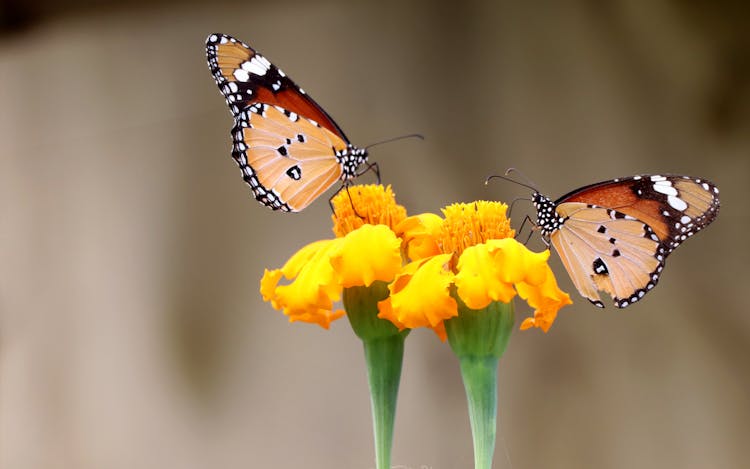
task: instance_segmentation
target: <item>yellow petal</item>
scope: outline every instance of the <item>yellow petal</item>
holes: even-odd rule
[[[345,311],[341,310],[333,311],[321,309],[319,310],[314,310],[302,312],[298,314],[289,315],[289,322],[297,322],[297,321],[317,324],[326,329],[329,329],[330,323],[335,320],[345,315]]]
[[[303,267],[324,248],[334,241],[332,240],[321,240],[308,244],[295,253],[285,264],[281,269],[285,278],[290,279],[297,276]]]
[[[443,320],[457,315],[457,306],[455,301],[450,295],[450,286],[454,276],[446,267],[453,254],[444,254],[409,264],[403,270],[389,287],[391,292],[389,308],[380,312],[379,316],[388,319],[395,319],[394,324],[400,324],[408,328],[423,327],[435,327],[441,324]]]
[[[549,267],[545,265],[546,269],[545,279],[541,282],[534,284],[523,282],[516,285],[520,297],[525,299],[531,307],[535,308],[534,317],[525,319],[522,323],[521,328],[523,330],[533,327],[541,328],[546,333],[555,320],[559,309],[566,305],[573,304],[568,294],[559,289],[553,273]]]
[[[512,238],[498,239],[488,241],[486,244],[496,266],[501,275],[501,280],[508,283],[517,283],[522,281],[537,284],[545,280],[548,267],[547,262],[550,252],[547,250],[537,253],[531,251],[522,244]]]
[[[403,240],[407,255],[410,260],[414,261],[440,254],[440,250],[437,241],[437,236],[440,234],[443,221],[438,215],[429,213],[408,217],[396,226],[395,231]]]
[[[282,275],[282,271],[279,269],[270,270],[266,269],[260,283],[260,292],[264,301],[271,302],[274,309],[280,309],[275,303],[275,290]]]
[[[392,230],[384,225],[364,225],[359,228],[347,234],[331,253],[331,265],[340,278],[340,284],[345,288],[356,286],[369,286],[376,280],[391,282],[402,266],[400,251],[401,242]]]
[[[341,316],[340,312],[333,312],[333,303],[341,298],[342,287],[330,262],[330,253],[335,250],[343,239],[317,241],[306,246],[292,256],[281,270],[267,271],[261,282],[261,289],[264,299],[271,301],[273,307],[281,310],[293,321],[301,321],[315,323],[327,328],[331,321]],[[281,274],[293,280],[287,285],[277,285]]]
[[[458,295],[469,308],[477,310],[484,308],[494,301],[508,303],[516,294],[513,284],[503,279],[509,275],[502,269],[514,268],[506,263],[501,265],[492,254],[498,250],[492,249],[486,244],[479,244],[465,249],[461,255],[457,265],[458,271],[455,280]]]
[[[378,302],[378,312],[379,310],[378,318],[385,319],[390,321],[401,331],[407,328],[402,322],[401,323],[393,310],[390,296],[385,299]]]

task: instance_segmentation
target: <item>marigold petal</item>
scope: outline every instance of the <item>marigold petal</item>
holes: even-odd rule
[[[437,238],[441,231],[443,219],[436,214],[428,213],[424,213],[406,218],[396,226],[395,231],[403,240],[407,256],[410,260],[414,261],[440,254]]]
[[[441,341],[444,342],[447,340],[447,334],[444,321],[441,321],[440,323],[433,327],[432,328],[432,329]]]
[[[395,318],[397,322],[409,328],[422,327],[434,327],[440,324],[443,320],[457,315],[457,306],[455,300],[451,298],[449,289],[454,276],[446,267],[453,254],[442,254],[428,259],[415,262],[405,266],[403,270],[389,287],[391,293],[390,297],[391,317]]]
[[[392,323],[401,331],[407,328],[399,319],[394,312],[391,301],[391,296],[383,300],[378,302],[378,310],[379,312],[377,316],[382,319],[388,320]]]
[[[319,309],[317,310],[309,310],[304,312],[300,312],[297,314],[289,315],[289,322],[304,322],[316,324],[328,330],[331,322],[345,315],[345,311],[339,310],[332,311],[323,309]]]
[[[522,323],[521,328],[523,330],[533,327],[537,327],[547,332],[555,320],[559,309],[566,305],[573,304],[568,294],[559,289],[554,275],[549,266],[545,264],[546,275],[544,281],[534,284],[523,282],[515,285],[520,297],[525,299],[532,308],[535,308],[534,317],[525,319]]]
[[[331,321],[341,316],[338,312],[333,312],[333,303],[341,298],[342,287],[330,262],[330,253],[335,250],[343,239],[317,241],[304,247],[292,256],[282,269],[266,272],[261,282],[261,290],[266,301],[270,300],[273,307],[279,309],[293,321],[301,321],[315,323],[327,328]],[[278,285],[281,272],[288,279],[294,279],[287,285]]]
[[[493,255],[493,250],[486,243],[467,247],[461,255],[457,265],[458,271],[455,280],[458,295],[470,309],[483,309],[493,301],[508,303],[516,294],[512,284],[502,279],[507,275],[503,272],[503,268],[514,268],[514,266],[500,265]]]
[[[501,276],[502,281],[513,284],[524,281],[534,284],[538,284],[546,279],[547,263],[549,256],[548,250],[537,253],[530,250],[513,238],[487,240],[487,248]]]
[[[384,225],[364,225],[359,228],[347,234],[331,253],[330,261],[333,268],[339,276],[341,285],[345,288],[356,286],[369,286],[376,280],[391,282],[400,269],[402,264],[400,250],[401,242],[392,230]]]
[[[282,273],[281,269],[274,269],[272,270],[264,269],[264,273],[260,283],[260,292],[264,301],[271,302],[275,309],[279,309],[275,304],[275,290],[283,274]]]
[[[281,269],[285,278],[290,279],[297,276],[303,267],[305,267],[312,258],[319,254],[319,251],[334,241],[335,240],[321,240],[308,244],[295,253],[284,265]]]

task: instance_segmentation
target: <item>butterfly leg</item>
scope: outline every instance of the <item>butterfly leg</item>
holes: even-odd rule
[[[329,206],[335,217],[336,213],[332,202],[333,198],[337,196],[342,190],[345,190],[349,199],[352,209],[355,215],[359,218],[364,220],[364,216],[360,215],[357,211],[350,193],[349,188],[350,184],[344,182],[328,200]]]
[[[539,231],[541,228],[530,216],[526,215],[520,227],[517,231],[516,235],[514,239],[518,239],[522,232],[527,222],[532,225],[526,238],[522,244],[527,245],[531,237],[535,231]],[[541,236],[541,240],[545,245],[548,250],[550,246],[549,240],[545,236]]]
[[[368,163],[366,167],[355,175],[358,177],[361,176],[366,173],[372,170],[375,174],[377,179],[377,184],[381,184],[381,176],[378,163],[376,162],[370,162],[372,163]]]
[[[516,202],[520,200],[531,201],[531,199],[526,197],[518,197],[513,199],[513,202],[512,200],[508,209],[507,216],[510,220],[512,212],[514,206]]]

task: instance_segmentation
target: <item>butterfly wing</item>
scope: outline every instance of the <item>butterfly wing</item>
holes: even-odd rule
[[[566,221],[549,237],[579,293],[597,306],[603,307],[598,291],[609,293],[617,307],[624,307],[639,300],[656,285],[664,264],[665,250],[655,233],[648,225],[623,213],[582,203],[573,202],[558,205],[557,211]]]
[[[208,62],[211,72],[235,119],[235,124],[232,130],[233,144],[232,155],[240,167],[244,179],[250,186],[256,199],[273,210],[292,211],[302,210],[338,180],[351,178],[362,156],[350,156],[342,160],[342,153],[350,147],[348,139],[332,118],[309,96],[279,69],[246,44],[228,35],[213,34],[208,37],[206,46]]]
[[[565,202],[579,202],[612,209],[640,220],[652,228],[664,246],[667,254],[671,253],[676,247],[712,222],[718,214],[720,204],[718,187],[704,179],[678,175],[644,175],[617,179],[590,185],[567,194],[556,201],[558,205]]]
[[[327,129],[304,117],[292,115],[281,107],[264,104],[253,104],[239,114],[232,132],[234,142],[232,155],[242,170],[243,178],[250,186],[257,200],[263,204],[275,210],[300,211],[341,178],[343,168],[332,155],[332,150],[343,150],[345,144]]]
[[[609,293],[617,307],[625,307],[641,298],[656,285],[664,265],[665,258],[685,240],[704,228],[715,219],[719,208],[718,188],[708,181],[684,176],[665,176],[655,175],[624,178],[590,185],[567,194],[555,202],[555,211],[562,221],[557,229],[551,231],[550,240],[560,256],[576,287],[582,295],[598,306],[603,306],[597,291]]]
[[[345,142],[349,142],[344,133],[331,117],[308,95],[288,77],[285,73],[248,45],[228,35],[216,33],[208,36],[206,44],[207,61],[212,74],[235,119],[243,109],[254,103],[262,103],[279,106],[314,121],[336,135]]]

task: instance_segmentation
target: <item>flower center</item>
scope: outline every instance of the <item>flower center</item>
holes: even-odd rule
[[[331,199],[334,211],[332,217],[334,234],[338,237],[342,237],[365,224],[376,225],[380,224],[388,226],[393,230],[396,225],[406,218],[406,211],[404,207],[396,203],[394,194],[390,185],[386,187],[372,184],[374,185],[354,185],[343,189]]]
[[[510,226],[510,222],[506,215],[507,205],[501,202],[483,201],[479,201],[472,203],[457,203],[446,207],[442,210],[445,217],[437,241],[442,253],[454,253],[455,259],[468,247],[484,243],[489,240],[513,237],[516,233]]]

